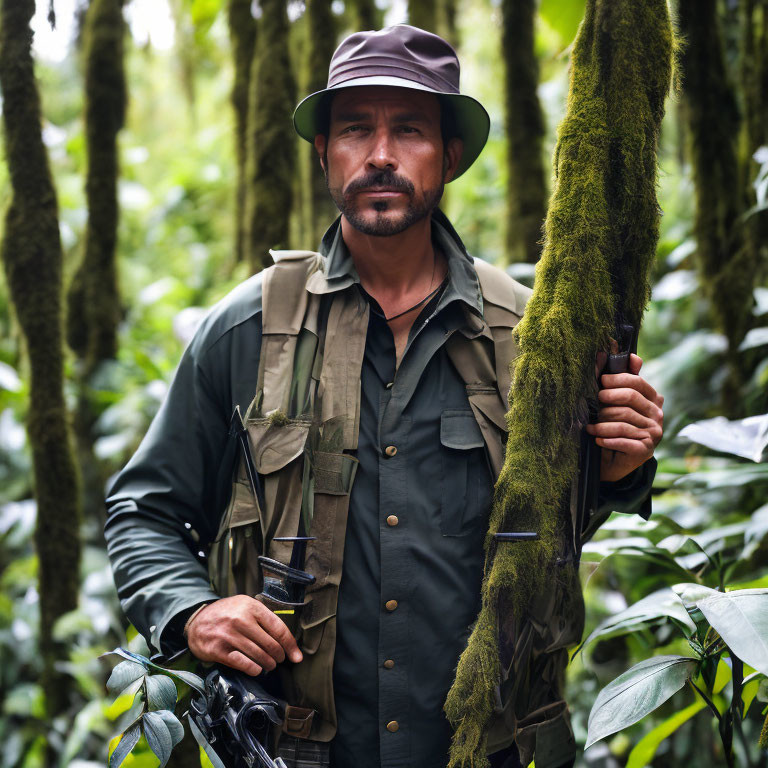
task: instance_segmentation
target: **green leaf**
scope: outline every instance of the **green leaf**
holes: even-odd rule
[[[585,0],[541,0],[539,12],[542,17],[559,35],[564,46],[570,45],[574,38],[584,15],[585,5]]]
[[[105,658],[109,656],[116,655],[121,657],[124,659],[138,663],[146,669],[151,663],[148,659],[138,654],[136,654],[121,647],[118,647],[112,651],[101,654],[98,658]]]
[[[147,712],[143,717],[144,732],[147,742],[150,748],[160,761],[160,768],[164,767],[170,757],[173,747],[173,741],[168,727],[162,716],[157,712]]]
[[[707,706],[702,699],[697,699],[694,703],[679,711],[657,725],[642,738],[632,750],[629,755],[625,768],[644,768],[649,765],[662,741],[670,736],[682,725]]]
[[[156,715],[160,717],[168,728],[172,741],[172,746],[174,747],[184,738],[184,729],[182,724],[172,711],[168,710],[160,710],[148,714]]]
[[[201,693],[205,692],[204,680],[199,676],[191,672],[183,670],[179,670],[167,669],[151,662],[149,667],[156,669],[169,676],[179,680]]]
[[[127,693],[126,689],[146,674],[146,668],[137,662],[131,661],[123,661],[115,666],[106,684],[109,691],[114,694]]]
[[[619,635],[627,634],[667,618],[673,619],[688,637],[694,632],[696,628],[679,596],[672,589],[662,588],[644,598],[602,622],[585,640],[581,648],[599,638],[605,639]]]
[[[659,656],[642,661],[607,685],[599,694],[589,716],[586,748],[598,741],[635,723],[662,704],[684,686],[694,673],[699,661],[691,657],[675,656]]]
[[[125,732],[109,758],[109,768],[119,768],[127,756],[133,749],[139,741],[141,734],[141,728],[139,723],[136,723]]]
[[[147,675],[146,680],[146,689],[148,706],[150,710],[172,710],[175,706],[177,699],[177,692],[176,687],[172,679],[166,675],[162,674]]]
[[[763,674],[768,674],[768,589],[747,589],[734,591],[709,597],[698,602],[698,606],[713,628],[718,632],[733,654]]]
[[[743,712],[743,717],[746,718],[753,700],[755,699],[761,684],[765,679],[761,673],[757,672],[744,679],[742,692]]]

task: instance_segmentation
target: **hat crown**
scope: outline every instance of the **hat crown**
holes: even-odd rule
[[[344,39],[334,53],[329,66],[328,88],[337,87],[348,81],[360,78],[387,76],[409,80],[429,89],[442,93],[459,94],[460,67],[457,55],[451,45],[439,36],[410,25],[401,24],[374,31],[356,32]]]

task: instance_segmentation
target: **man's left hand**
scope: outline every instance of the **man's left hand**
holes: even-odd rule
[[[606,374],[601,376],[602,389],[597,393],[600,404],[597,423],[587,425],[586,431],[596,437],[596,443],[602,448],[600,480],[614,482],[621,479],[651,458],[663,434],[663,396],[659,395],[649,383],[639,376],[642,360],[638,355],[631,354],[628,373]]]

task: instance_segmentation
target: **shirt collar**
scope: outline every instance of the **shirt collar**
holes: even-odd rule
[[[443,212],[436,208],[432,216],[432,240],[443,252],[447,258],[450,280],[440,299],[437,309],[438,312],[454,300],[464,304],[471,314],[480,320],[483,315],[483,307],[481,290],[473,262],[459,236]],[[360,281],[351,256],[342,236],[339,216],[324,234],[319,251],[327,258],[324,273],[316,273],[317,279],[310,281],[309,290],[314,293],[328,293],[340,290]]]

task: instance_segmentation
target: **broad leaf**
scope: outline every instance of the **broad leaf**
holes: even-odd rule
[[[144,732],[147,742],[150,748],[160,761],[160,768],[164,767],[170,757],[173,747],[173,742],[170,731],[163,718],[156,712],[147,712],[143,717]]]
[[[149,661],[149,667],[157,670],[170,677],[178,679],[199,692],[204,694],[204,680],[199,676],[192,672],[181,670],[168,669]]]
[[[630,753],[625,768],[644,768],[650,764],[657,750],[661,743],[706,706],[704,701],[698,698],[694,703],[679,711],[657,725],[640,740]]]
[[[687,637],[694,633],[696,628],[679,596],[669,588],[663,588],[649,595],[632,605],[605,620],[593,631],[583,643],[582,647],[599,638],[606,638],[630,633],[640,628],[667,618],[673,619],[683,630]]]
[[[136,723],[125,732],[110,756],[109,761],[109,768],[119,768],[127,756],[133,749],[139,741],[141,734],[141,728],[139,723]]]
[[[742,692],[743,712],[743,717],[746,718],[752,703],[756,697],[760,687],[761,683],[765,683],[765,679],[761,672],[756,672],[744,679]]]
[[[685,685],[695,672],[698,663],[697,659],[680,656],[657,656],[639,663],[607,685],[599,694],[589,716],[586,748],[598,741],[637,722],[661,705]]]
[[[148,706],[150,710],[173,710],[177,700],[177,694],[176,687],[172,679],[165,675],[158,674],[154,675],[147,675],[146,680],[146,689]]]
[[[709,622],[720,635],[734,655],[754,668],[764,674],[768,674],[768,589],[747,589],[734,591],[709,597],[698,602],[698,606]]]
[[[123,692],[127,693],[126,689],[138,680],[143,677],[146,672],[146,668],[140,664],[133,661],[123,661],[115,666],[107,682],[107,688],[111,693],[116,694]]]
[[[697,583],[680,583],[672,586],[672,590],[678,595],[687,609],[695,609],[698,601],[715,595],[722,594],[716,590]]]
[[[135,662],[146,668],[151,664],[148,659],[138,654],[133,653],[121,647],[118,647],[112,651],[101,654],[98,658],[105,658],[109,656],[116,655],[121,657],[126,660]]]
[[[159,716],[163,720],[169,731],[172,741],[172,746],[174,747],[184,738],[184,729],[182,724],[172,711],[168,710],[159,710],[150,714]]]

